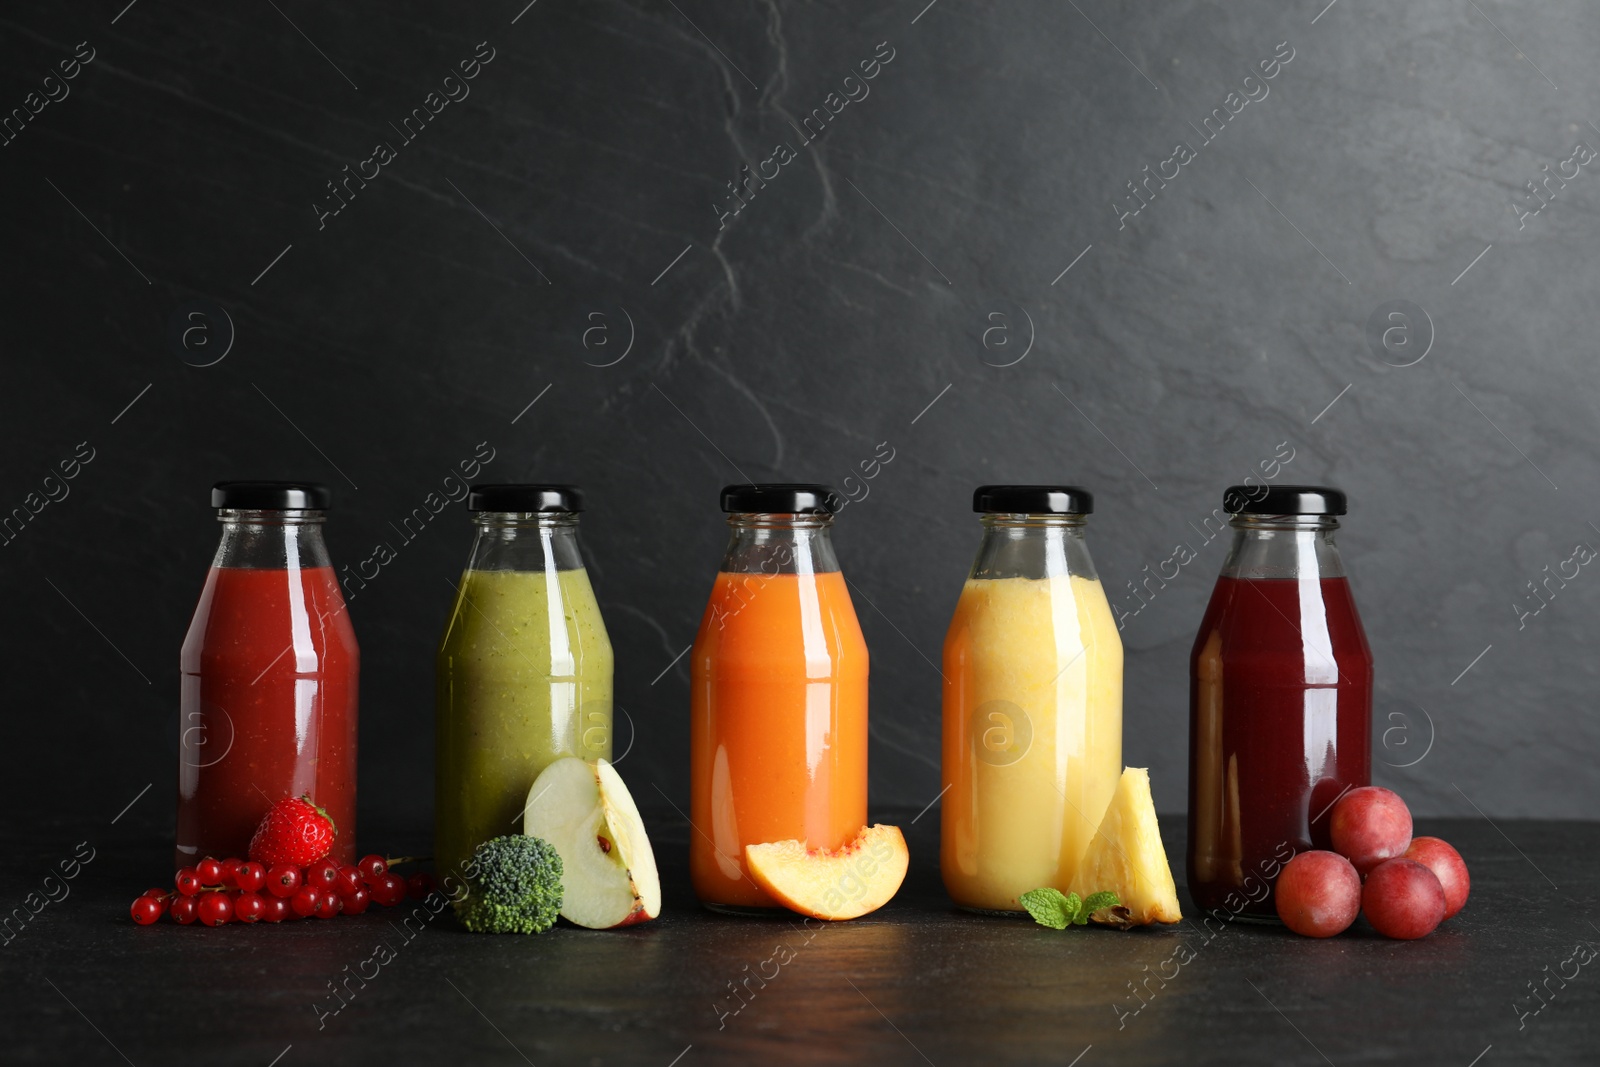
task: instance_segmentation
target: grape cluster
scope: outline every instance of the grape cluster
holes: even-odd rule
[[[390,859],[370,853],[353,866],[342,866],[326,857],[303,868],[284,863],[268,868],[259,863],[231,858],[219,861],[209,856],[193,866],[180,869],[174,876],[174,890],[151,888],[133,901],[129,912],[138,925],[151,925],[167,914],[175,923],[217,926],[232,922],[277,922],[312,917],[328,919],[341,914],[359,915],[373,904],[393,908],[407,898],[422,899],[434,890],[434,877],[424,872],[402,877],[390,868],[409,859]]]

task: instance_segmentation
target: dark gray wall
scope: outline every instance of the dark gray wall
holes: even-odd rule
[[[939,678],[932,664],[977,538],[971,486],[986,481],[1074,481],[1099,497],[1092,549],[1114,600],[1186,541],[1199,555],[1127,624],[1126,761],[1152,768],[1158,806],[1182,810],[1186,761],[1186,656],[1221,556],[1194,528],[1282,442],[1294,455],[1279,480],[1333,482],[1350,492],[1352,512],[1340,537],[1377,660],[1379,780],[1428,813],[1584,816],[1598,786],[1593,616],[1600,578],[1579,572],[1539,614],[1518,619],[1526,583],[1599,541],[1593,332],[1599,182],[1586,166],[1539,214],[1518,220],[1524,184],[1569,158],[1577,141],[1600,147],[1600,20],[1582,2],[13,5],[2,21],[5,69],[0,105],[20,108],[80,40],[94,59],[2,149],[6,269],[0,507],[19,506],[61,460],[89,441],[95,459],[2,552],[10,609],[0,622],[8,666],[9,767],[0,787],[12,805],[47,802],[100,813],[154,781],[143,818],[168,818],[176,733],[177,651],[217,533],[204,504],[219,477],[318,477],[338,492],[329,534],[343,564],[369,556],[381,541],[398,550],[353,607],[364,656],[362,803],[367,816],[425,824],[431,801],[431,656],[470,537],[458,506],[404,544],[393,526],[487,440],[497,455],[484,477],[579,482],[591,492],[583,525],[615,649],[618,701],[638,728],[624,767],[647,804],[687,796],[687,678],[684,660],[724,538],[715,493],[746,478],[839,481],[888,441],[896,456],[840,518],[837,540],[873,654],[874,801],[922,805],[938,793]],[[488,41],[470,96],[449,104],[406,145],[391,124]],[[1266,92],[1203,141],[1200,124],[1261,62],[1293,50]],[[804,145],[795,127],[874,52],[894,56]],[[387,140],[397,155],[336,216],[325,185]],[[718,229],[741,163],[796,156]],[[1177,173],[1136,216],[1125,183],[1163,167]],[[1412,302],[1386,348],[1368,320],[1392,300]]]

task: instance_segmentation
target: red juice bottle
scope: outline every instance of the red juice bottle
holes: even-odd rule
[[[355,861],[358,646],[321,531],[330,495],[323,485],[287,482],[221,482],[211,492],[223,533],[180,654],[182,675],[176,861],[182,867],[205,857],[245,857],[253,832],[270,806],[285,797],[308,795],[327,812],[338,830],[331,856],[341,864]]]
[[[1370,783],[1372,658],[1333,536],[1347,501],[1340,490],[1310,486],[1230,486],[1223,500],[1235,534],[1190,657],[1190,742],[1187,876],[1189,893],[1198,907],[1219,917],[1277,920],[1271,889],[1283,864],[1297,852],[1328,847],[1329,808],[1345,790]]]

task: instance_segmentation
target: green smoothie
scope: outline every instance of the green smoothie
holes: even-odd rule
[[[585,569],[545,571],[467,569],[463,574],[456,602],[437,654],[435,864],[441,875],[457,872],[479,844],[490,838],[521,831],[523,810],[531,783],[550,762],[567,755],[591,760],[612,755],[613,652]]]

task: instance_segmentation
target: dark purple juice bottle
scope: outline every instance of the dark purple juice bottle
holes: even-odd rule
[[[1191,652],[1188,890],[1197,906],[1220,917],[1277,920],[1271,890],[1284,862],[1300,851],[1328,847],[1329,808],[1345,790],[1370,783],[1372,658],[1332,534],[1347,503],[1339,490],[1305,486],[1234,486],[1224,496],[1235,537]]]

